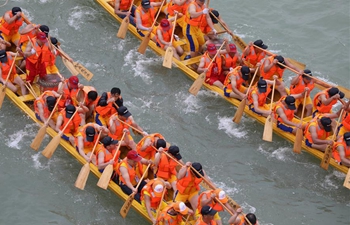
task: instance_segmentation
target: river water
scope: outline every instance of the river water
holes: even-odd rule
[[[199,161],[216,184],[221,187],[248,212],[255,212],[261,224],[350,224],[350,191],[342,187],[344,175],[331,168],[326,172],[319,167],[319,160],[304,152],[300,155],[292,154],[292,144],[275,135],[272,144],[261,141],[264,126],[245,116],[239,125],[233,124],[231,119],[236,109],[219,96],[203,88],[196,98],[187,93],[192,81],[178,69],[167,70],[161,66],[162,60],[149,49],[144,56],[137,53],[139,41],[129,33],[124,41],[115,37],[119,24],[93,0],[14,0],[1,9],[1,14],[15,6],[20,6],[33,22],[49,25],[51,35],[58,38],[63,48],[72,58],[86,66],[95,75],[89,84],[96,87],[99,92],[108,91],[115,85],[121,88],[125,103],[138,123],[149,132],[160,132],[171,142],[178,145],[184,158],[190,161]],[[84,192],[74,188],[74,182],[81,167],[79,163],[59,147],[50,161],[28,147],[38,131],[37,125],[6,99],[0,113],[0,131],[2,139],[0,143],[0,224],[85,224],[149,224],[132,210],[124,221],[118,214],[123,202],[109,191],[104,191],[96,186],[97,179],[91,175]],[[350,4],[348,0],[320,1],[313,0],[305,1],[290,0],[252,1],[221,0],[211,2],[211,7],[216,8],[233,31],[247,42],[262,39],[275,52],[305,63],[318,76],[327,81],[350,88],[350,82],[350,30]],[[58,59],[62,74],[68,76],[68,72]],[[287,72],[285,76],[288,81],[292,74]],[[229,215],[223,214],[225,225]],[[43,147],[51,139],[46,138]],[[81,79],[81,83],[88,84],[85,80]]]

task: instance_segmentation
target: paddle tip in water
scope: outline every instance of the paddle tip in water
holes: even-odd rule
[[[57,148],[60,142],[61,138],[61,136],[60,135],[56,135],[50,142],[42,152],[42,153],[46,158],[50,159]]]

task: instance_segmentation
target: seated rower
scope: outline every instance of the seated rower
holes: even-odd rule
[[[56,60],[57,56],[60,56],[60,54],[54,47],[52,52],[48,52],[49,56],[49,61],[47,62],[45,62],[46,69],[46,73],[48,74],[52,74],[60,77],[63,82],[64,78],[60,73],[56,65]],[[54,46],[58,48],[58,40],[54,37],[50,37],[50,41],[52,44]]]
[[[116,170],[118,163],[121,151],[120,150],[116,153],[116,150],[119,145],[119,141],[114,139],[109,136],[105,136],[101,141],[102,145],[99,145],[95,155],[96,155],[96,165],[101,173],[102,173],[105,168],[109,165],[113,165],[114,170]],[[116,155],[115,160],[113,160],[115,153]]]
[[[168,149],[161,147],[159,148],[157,153],[155,154],[155,158],[154,163],[157,168],[157,170],[156,177],[161,178],[170,183],[175,195],[177,190],[176,186],[177,178],[177,174],[176,167],[178,166],[178,162],[183,163],[181,154],[179,153],[179,149],[177,146],[173,145]],[[171,156],[174,158],[173,160],[165,154],[163,153],[166,152]]]
[[[14,84],[16,84],[20,86],[22,95],[26,95],[27,94],[27,90],[23,81],[20,76],[16,73],[16,69],[13,65],[12,69],[11,67],[14,62],[15,64],[14,59],[15,53],[8,51],[7,53],[6,50],[0,50],[0,82],[11,90],[12,92],[17,93],[18,89]],[[6,83],[6,80],[9,74],[9,78]]]
[[[85,99],[84,106],[86,106],[88,110],[88,111],[85,112],[85,120],[89,122],[94,121],[94,114],[99,98],[98,99],[98,94],[95,88],[91,86],[84,86],[83,90]]]
[[[222,69],[223,69],[225,75],[227,75],[231,70],[236,68],[237,66],[242,65],[241,57],[237,50],[236,45],[226,42],[226,53],[225,53],[221,55],[223,60],[223,65]]]
[[[349,132],[350,132],[350,101],[349,101],[342,107],[344,110],[344,112],[343,117],[337,131],[338,133],[337,132],[338,137],[342,136],[344,133]]]
[[[48,118],[52,112],[56,104],[57,98],[59,95],[54,91],[46,91],[38,97],[34,102],[34,109],[36,117],[40,122],[46,123]],[[55,111],[48,124],[51,128],[55,129],[56,125],[56,122],[58,114],[58,108],[56,107]]]
[[[62,138],[65,140],[70,142],[72,146],[75,146],[75,136],[78,134],[81,121],[79,114],[75,114],[73,118],[69,123],[65,130],[61,131],[63,132]],[[65,127],[68,122],[75,112],[77,108],[73,105],[67,105],[65,109],[60,112],[57,118],[56,127],[55,131],[59,132]]]
[[[283,75],[284,71],[286,68],[285,66],[289,67],[299,72],[300,73],[304,72],[302,71],[297,68],[286,59],[285,60],[282,56],[278,55],[279,56],[271,56],[265,59],[264,60],[260,68],[260,75],[263,79],[268,80],[273,80],[273,76],[276,75],[278,76],[278,81],[280,82],[276,82],[276,86],[275,88],[281,95],[282,96],[286,96],[287,94],[286,90],[285,89],[285,85],[283,79]]]
[[[223,84],[225,79],[225,75],[222,72],[222,60],[220,56],[218,55],[210,66],[208,69],[208,67],[213,57],[216,55],[217,51],[216,47],[214,44],[210,44],[207,46],[207,50],[201,58],[200,61],[197,71],[199,74],[204,72],[206,73],[206,77],[205,82],[211,85],[218,86],[216,87],[223,88]]]
[[[143,130],[134,120],[131,113],[128,110],[125,106],[121,106],[118,108],[118,112],[114,114],[110,117],[109,124],[110,133],[108,134],[113,138],[119,140],[122,138],[123,133],[125,129],[129,131],[130,126],[132,126],[141,131],[143,131]],[[130,134],[129,132],[128,134],[128,139],[124,139],[121,143],[121,146],[127,146],[132,149],[136,151],[136,145],[133,139]],[[122,123],[121,121],[125,122],[126,124]]]
[[[156,218],[158,207],[160,211],[161,210],[164,209],[167,205],[165,201],[162,201],[162,195],[165,188],[170,188],[170,184],[168,182],[164,182],[162,179],[156,178],[152,180],[151,180],[142,188],[141,193],[141,203],[143,207],[143,208],[147,213],[153,224],[156,224],[157,218]],[[159,207],[160,204],[160,209]]]
[[[220,211],[224,211],[224,209],[221,204],[225,205],[230,211],[234,213],[235,212],[233,208],[228,204],[228,199],[225,192],[224,191],[220,189],[215,189],[217,190],[211,190],[205,191],[201,193],[198,199],[198,206],[196,212],[197,219],[200,215],[200,213],[203,207],[208,206],[209,206],[218,212],[214,215],[213,221],[214,220],[215,221],[217,225],[222,225],[222,222],[220,217],[219,214]],[[216,198],[222,203],[217,202]]]
[[[126,157],[117,165],[116,172],[118,174],[119,178],[119,185],[124,193],[128,195],[135,193],[134,199],[140,203],[140,193],[142,189],[146,184],[147,183],[143,180],[142,180],[140,185],[139,185],[138,189],[135,188],[140,181],[140,179],[143,175],[142,164],[147,164],[147,165],[152,163],[152,161],[148,160],[145,159],[138,155],[136,151],[132,150],[128,152]]]
[[[240,208],[238,208],[235,212],[230,218],[228,222],[231,225],[259,225],[259,223],[256,218],[255,214],[251,213],[249,213],[245,215],[242,214],[242,209]]]
[[[320,114],[331,113],[332,111],[332,106],[336,104],[338,100],[342,99],[345,95],[343,92],[339,91],[339,89],[335,87],[332,87],[317,93],[314,97],[313,102],[313,107],[315,111],[312,113],[313,117]]]
[[[350,132],[346,132],[343,136],[341,136],[338,140],[333,146],[333,148],[332,155],[336,162],[340,164],[345,166],[350,167]]]
[[[274,114],[277,125],[278,128],[286,132],[287,132],[295,134],[298,128],[303,129],[303,126],[300,124],[298,119],[294,118],[294,113],[296,109],[295,100],[296,102],[296,100],[295,96],[303,95],[305,93],[301,93],[297,95],[291,95],[281,97],[281,98],[276,104],[273,109]]]
[[[156,38],[157,40],[157,46],[165,50],[169,47],[173,48],[173,55],[176,59],[180,60],[180,56],[183,54],[183,50],[182,47],[173,40],[171,44],[170,42],[173,28],[173,25],[168,22],[170,21],[166,19],[162,19],[160,24],[157,28],[156,32],[157,32]]]
[[[241,100],[245,99],[247,88],[249,85],[248,81],[249,79],[250,70],[249,67],[245,66],[237,66],[237,67],[228,73],[226,77],[224,82],[224,86],[223,91],[224,89],[224,95],[227,97],[235,98]]]
[[[97,104],[95,112],[95,122],[100,125],[107,126],[110,116],[116,113],[117,106],[119,107],[123,105],[123,99],[121,95],[121,91],[118,87],[113,87],[110,92],[103,92]]]
[[[291,94],[299,94],[305,91],[307,91],[307,95],[305,103],[305,108],[306,110],[305,117],[311,116],[312,112],[312,103],[310,95],[311,92],[314,88],[314,80],[310,77],[308,76],[312,76],[312,74],[310,70],[306,69],[304,71],[293,78],[291,82],[290,91]],[[299,105],[303,104],[304,97],[303,95],[298,98],[296,97],[295,105],[298,110]],[[306,74],[308,75],[304,75],[304,73]]]
[[[191,0],[170,0],[167,6],[168,18],[169,18],[171,22],[175,16],[175,13],[177,13],[177,19],[176,23],[182,28],[183,28],[185,22],[184,21],[185,16],[184,16],[187,11],[187,9],[188,5],[193,1]]]
[[[184,221],[183,222],[182,217],[188,215],[188,214],[193,215],[193,211],[186,206],[184,202],[178,201],[171,203],[159,213],[159,217],[157,219],[158,224],[161,225],[186,225]]]
[[[68,78],[70,79],[65,79],[64,81],[59,84],[57,92],[62,95],[61,99],[58,106],[60,110],[64,108],[69,104],[76,105],[77,97],[78,92],[84,88],[84,86],[83,85],[79,83],[79,78],[76,76],[72,76]]]
[[[136,22],[136,27],[138,32],[141,37],[143,37],[148,34],[149,31],[150,32],[151,38],[155,43],[156,41],[155,35],[152,32],[153,30],[152,25],[154,21],[156,12],[152,6],[153,4],[149,1],[151,0],[142,0],[140,5],[137,8],[135,12]]]
[[[252,87],[249,93],[247,93],[247,97],[249,104],[249,109],[255,113],[262,116],[266,117],[272,113],[270,110],[270,106],[266,104],[266,101],[267,97],[271,90],[270,86],[268,86],[268,84],[272,85],[273,81],[266,80],[262,79],[260,79],[257,84],[256,86]],[[277,75],[275,78],[277,79]]]
[[[19,46],[19,42],[20,38],[19,29],[22,25],[23,24],[22,11],[20,7],[14,7],[10,10],[4,13],[4,14],[0,19],[0,32],[2,36],[5,41],[10,42],[17,46]]]
[[[330,136],[331,138],[332,124],[332,119],[329,117],[316,116],[318,117],[313,118],[305,128],[304,134],[305,140],[305,144],[309,147],[314,148],[323,152],[324,152],[328,145],[332,146],[334,141],[329,139]]]
[[[217,211],[211,207],[207,205],[205,206],[203,206],[200,212],[200,215],[196,221],[195,225],[209,225],[207,224],[213,225],[217,225],[216,220],[214,220],[214,215],[218,214],[217,213]]]
[[[268,46],[264,44],[262,40],[259,39],[254,42],[250,42],[246,47],[242,53],[242,60],[245,65],[251,68],[256,68],[258,63],[266,57],[266,52],[260,49],[265,49],[265,51],[268,47]]]
[[[6,50],[6,48],[11,47],[11,43],[8,42],[4,40],[4,39],[1,34],[0,32],[0,50]]]
[[[125,17],[129,17],[129,20],[132,25],[136,27],[135,16],[135,12],[136,8],[135,5],[133,5],[130,12],[129,11],[130,7],[133,2],[132,0],[115,0],[114,12],[121,18],[124,19]]]
[[[98,137],[98,133],[101,131],[104,135],[107,135],[109,131],[106,127],[101,126],[95,123],[87,123],[81,128],[79,133],[76,136],[75,142],[76,148],[79,153],[82,157],[84,157],[87,162],[90,162],[90,156],[94,146],[96,142]]]
[[[47,35],[45,36],[48,37],[49,31],[49,27],[45,25],[36,24],[30,23],[32,24],[27,24],[23,29],[19,31],[20,35],[19,45],[23,52],[24,51],[25,51],[27,45],[30,41],[29,39],[35,38],[38,32],[43,32]],[[28,40],[28,36],[29,38]]]
[[[205,172],[202,168],[201,164],[196,162],[192,163],[191,162],[187,162],[179,171],[177,175],[177,190],[176,194],[175,201],[180,201],[185,202],[189,201],[191,205],[192,209],[197,209],[198,203],[198,195],[200,188],[199,184],[202,182],[203,178],[201,177],[203,177],[208,180],[209,180]],[[197,171],[193,171],[193,169],[195,170]]]
[[[136,150],[142,157],[147,159],[154,160],[155,155],[156,153],[156,149],[158,150],[160,147],[165,148],[166,148],[166,142],[164,138],[161,134],[157,133],[152,133],[154,134],[145,135],[139,142],[136,147]]]

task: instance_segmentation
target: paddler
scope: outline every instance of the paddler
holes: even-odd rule
[[[75,145],[75,136],[78,134],[81,121],[79,114],[75,114],[73,118],[69,123],[69,124],[63,132],[62,139],[63,139],[70,142],[74,147]],[[60,132],[66,125],[75,112],[77,108],[73,105],[67,105],[65,109],[60,112],[58,118],[57,116],[56,129],[54,129],[58,132]]]
[[[185,24],[184,21],[185,16],[184,16],[187,11],[187,8],[192,1],[193,0],[170,0],[167,6],[168,17],[171,21],[175,16],[175,13],[177,13],[177,19],[176,23],[182,28],[184,25]]]
[[[123,99],[121,95],[121,91],[118,87],[113,87],[110,92],[106,92],[102,93],[95,110],[95,119],[96,123],[100,125],[107,126],[110,116],[116,113],[117,108],[116,105],[119,107],[123,105]]]
[[[324,152],[328,145],[332,146],[334,141],[329,139],[331,135],[332,129],[332,120],[330,117],[322,116],[318,116],[314,118],[313,118],[305,128],[304,135],[305,139],[305,143],[307,146],[321,151]]]
[[[314,111],[312,115],[314,117],[321,114],[330,113],[332,112],[332,106],[336,104],[338,100],[344,98],[345,94],[335,87],[332,87],[317,93],[314,97],[313,101],[313,105]]]
[[[225,75],[226,75],[232,70],[236,68],[237,66],[242,65],[241,57],[237,49],[235,44],[226,42],[226,53],[222,54],[221,55],[223,63],[223,64],[222,68]]]
[[[230,218],[228,222],[231,225],[259,225],[259,223],[256,218],[255,214],[251,213],[249,213],[245,215],[242,214],[242,209],[240,208],[238,208],[235,212]]]
[[[145,135],[138,143],[136,147],[136,151],[144,158],[152,160],[154,160],[154,159],[156,152],[155,147],[158,151],[159,147],[166,148],[166,142],[162,134],[156,133],[149,134],[145,133]]]
[[[113,158],[120,143],[119,141],[114,139],[109,136],[105,136],[102,140],[102,145],[99,145],[96,152],[96,165],[101,173],[102,173],[105,168],[109,165],[113,165],[114,171],[117,167],[117,163],[118,163],[121,151],[120,150],[117,152],[117,156],[116,156],[114,161]],[[112,177],[114,176],[113,174]]]
[[[60,56],[60,53],[54,48],[53,47],[53,51],[48,52],[49,54],[49,61],[47,62],[45,62],[46,69],[46,73],[48,74],[52,74],[60,77],[62,81],[63,80],[64,80],[63,76],[60,73],[56,65],[56,60],[57,56]],[[58,48],[58,40],[54,37],[50,37],[50,40],[51,44],[57,48]]]
[[[224,89],[223,87],[224,95],[227,97],[235,98],[241,100],[245,98],[246,94],[247,88],[249,85],[248,81],[249,79],[250,72],[250,68],[246,66],[237,66],[236,68],[231,70],[226,76],[224,83]]]
[[[341,136],[345,133],[348,132],[350,132],[350,101],[349,101],[342,107],[344,110],[344,115],[339,126],[337,130],[337,134],[339,138]]]
[[[57,97],[59,97],[58,93],[54,91],[46,91],[38,97],[34,102],[34,109],[36,118],[40,121],[46,123],[48,118],[52,112],[57,100]],[[51,128],[55,129],[57,117],[59,113],[58,112],[58,108],[56,107],[55,111],[48,124]]]
[[[152,32],[152,25],[154,21],[155,17],[155,11],[153,7],[152,8],[153,4],[148,0],[142,0],[140,5],[137,8],[135,12],[137,30],[140,36],[143,37],[149,33],[147,32],[151,32],[151,39],[156,42],[156,40],[155,36]]]
[[[130,23],[134,26],[136,26],[135,17],[135,13],[136,7],[133,5],[130,12],[129,11],[131,5],[133,1],[131,0],[115,0],[114,3],[115,3],[114,10],[115,14],[117,14],[120,18],[124,19],[125,17],[129,17],[129,19]]]
[[[350,132],[347,132],[343,134],[345,135],[340,136],[336,143],[334,144],[333,148],[332,155],[336,162],[340,164],[345,166],[350,167]]]
[[[166,208],[165,208],[161,211],[157,220],[158,224],[161,225],[186,225],[182,219],[182,217],[188,215],[188,214],[193,215],[193,211],[186,206],[184,202],[178,201],[170,203]]]
[[[266,52],[258,48],[266,49],[265,50],[269,47],[266,45],[265,45],[261,39],[260,39],[253,42],[251,42],[247,45],[242,54],[242,60],[245,65],[251,68],[256,68],[258,63],[263,59],[266,57]]]
[[[211,207],[206,205],[207,206],[203,206],[200,212],[200,216],[199,217],[196,221],[195,225],[217,225],[216,221],[214,219],[214,215],[218,214],[217,213],[217,211]]]
[[[0,32],[4,40],[12,43],[18,47],[20,38],[19,29],[22,25],[23,24],[22,11],[20,7],[13,7],[12,10],[7,11],[0,19]]]
[[[31,23],[32,24],[27,24],[23,29],[19,31],[20,35],[19,46],[21,47],[22,51],[25,51],[27,44],[31,41],[28,39],[32,39],[35,38],[38,32],[43,32],[47,35],[45,36],[48,37],[49,31],[49,27],[46,25],[35,24]]]

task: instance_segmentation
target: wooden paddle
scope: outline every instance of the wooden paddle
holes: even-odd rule
[[[33,140],[30,146],[33,150],[37,151],[39,148],[44,138],[46,133],[46,129],[48,126],[49,122],[54,114],[58,105],[59,102],[62,96],[63,95],[60,95],[56,102],[55,106],[54,107],[47,120],[44,124],[39,130],[36,136]]]
[[[263,136],[262,140],[272,142],[273,128],[273,118],[271,118],[271,114],[269,114],[265,122]],[[274,80],[272,92],[272,94],[270,106],[270,113],[272,110],[272,106],[274,97],[275,87],[276,80]]]
[[[188,225],[188,222],[191,215],[189,214],[187,217],[184,225]]]
[[[103,172],[97,184],[99,187],[106,190],[110,181],[111,175],[112,177],[113,169],[113,165],[109,164],[103,171]],[[117,160],[116,159],[117,154],[121,146],[121,142],[123,141],[126,134],[124,131],[122,138],[120,140],[120,144],[119,144],[115,153],[113,157],[113,161]]]
[[[4,83],[1,87],[0,92],[0,109],[1,109],[5,96],[6,92],[5,94],[5,91],[7,87],[6,85],[5,87]],[[12,63],[10,69],[6,78],[5,83],[8,82],[9,79],[14,65],[15,65],[16,60],[18,53],[17,51],[16,54]]]
[[[171,69],[172,65],[172,60],[174,52],[173,52],[174,50],[172,46],[174,36],[174,32],[176,27],[176,23],[177,17],[178,14],[176,12],[174,19],[174,21],[172,33],[170,41],[170,46],[167,47],[164,57],[163,63],[162,65],[167,68]]]
[[[50,142],[42,152],[42,153],[46,158],[50,159],[57,148],[60,142],[61,138],[62,134],[63,136],[63,131],[67,128],[70,123],[80,108],[80,105],[75,111],[74,113],[68,121],[64,127]]]
[[[232,120],[236,123],[239,124],[241,120],[245,107],[246,103],[246,98],[244,98],[240,103],[238,108]],[[259,67],[257,67],[254,74],[249,86],[247,90],[246,95],[247,96],[250,91],[252,85],[259,69]]]
[[[127,215],[129,211],[131,206],[134,199],[134,197],[136,193],[134,191],[128,198],[123,205],[120,210],[120,213],[123,218],[125,218]],[[136,187],[137,190],[147,172],[151,164],[148,164],[148,165],[139,181]]]
[[[159,14],[160,16],[161,9],[165,1],[166,0],[163,0],[155,18],[151,27],[150,31],[148,31],[147,35],[145,35],[138,49],[138,52],[142,54],[144,54],[148,45],[149,41],[150,41],[150,37],[154,26],[157,21]]]
[[[128,26],[130,22],[129,16],[125,16],[125,18],[123,19],[119,29],[116,36],[119,38],[124,39],[126,35],[128,28]],[[130,13],[132,9],[134,1],[135,0],[132,0],[130,7],[128,11],[128,13]]]
[[[303,129],[301,128],[297,128],[296,135],[293,147],[293,152],[299,154],[301,153],[301,148],[303,137]],[[305,91],[303,102],[302,112],[300,120],[301,127],[304,115],[306,101],[307,95],[307,94]]]
[[[350,168],[349,168],[345,179],[343,185],[345,187],[349,189],[350,189]]]
[[[165,192],[166,194],[166,189],[165,185],[163,185],[164,187],[161,198],[158,208],[156,212],[156,217],[155,215],[156,221],[156,222],[152,224],[154,225],[158,224],[157,223],[158,218],[160,214],[159,211],[160,213],[160,209],[164,198]]]
[[[90,162],[93,156],[98,143],[99,143],[100,138],[102,133],[102,131],[100,131],[93,147],[88,163],[87,161],[81,169],[75,183],[75,187],[80,188],[78,189],[84,190],[86,184],[90,171]]]
[[[202,86],[206,77],[206,73],[210,71],[205,71],[198,75],[197,79],[194,82],[189,89],[189,91],[191,94],[196,96],[198,92]],[[209,69],[216,58],[220,52],[220,51],[222,48],[226,43],[226,41],[225,40],[217,51],[215,55],[210,62],[206,69]]]
[[[329,164],[332,157],[332,150],[333,146],[331,145],[327,145],[327,147],[325,151],[320,165],[323,169],[328,170]],[[344,110],[343,108],[339,116],[335,129],[333,131],[333,135],[331,140],[332,140],[333,142],[336,137],[337,132],[336,132],[339,125],[340,120],[341,120]]]

